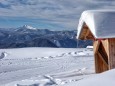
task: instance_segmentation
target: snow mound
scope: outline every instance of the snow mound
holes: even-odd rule
[[[88,46],[85,48],[92,49],[93,49],[93,46]]]
[[[8,54],[5,52],[1,52],[0,56],[0,60],[1,59],[5,58]]]
[[[64,86],[115,86],[115,76],[114,78],[115,74],[115,69],[111,70],[110,70],[106,72],[99,74],[93,75],[88,78],[86,78],[82,80],[76,82],[70,83],[63,85]]]
[[[83,81],[80,81],[78,82],[78,86],[115,86],[115,81],[114,82],[115,78],[114,75],[115,75],[115,69],[108,71],[101,74],[96,75],[86,79],[84,79]],[[96,82],[96,83],[95,82]],[[95,84],[94,84],[95,83]]]

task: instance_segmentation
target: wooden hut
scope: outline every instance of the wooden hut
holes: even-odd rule
[[[85,11],[83,12],[79,21],[78,29],[77,38],[83,40],[93,40],[94,55],[95,61],[95,69],[96,73],[100,73],[105,71],[108,70],[115,68],[115,11],[109,10],[110,11],[106,10],[90,10],[92,11],[88,10],[90,11]]]

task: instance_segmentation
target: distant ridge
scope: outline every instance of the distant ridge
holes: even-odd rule
[[[51,47],[66,48],[76,48],[77,46],[77,42],[78,42],[76,38],[77,32],[76,30],[69,31],[65,30],[67,31],[51,31],[47,29],[41,29],[35,28],[31,26],[27,25],[23,25],[22,27],[16,28],[6,28],[8,29],[1,28],[0,31],[0,48],[14,48],[29,47]],[[88,45],[92,45],[92,41],[81,41],[80,39],[78,46],[79,47],[86,47]]]

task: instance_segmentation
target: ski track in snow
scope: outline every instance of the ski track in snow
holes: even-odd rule
[[[0,58],[1,58],[0,61],[0,86],[54,86],[61,85],[75,81],[77,81],[89,76],[90,75],[92,75],[94,71],[93,70],[93,56],[92,49],[55,49],[57,48],[51,49],[45,48],[41,50],[42,49],[36,48],[38,49],[31,48],[24,49],[26,48],[22,49],[16,49],[18,50],[12,49],[1,49],[0,52],[1,53]],[[31,52],[32,49],[33,51],[34,49],[35,53]],[[43,54],[44,50],[46,50],[45,53],[44,52]],[[24,52],[26,53],[24,56]],[[42,54],[44,55],[41,55]]]

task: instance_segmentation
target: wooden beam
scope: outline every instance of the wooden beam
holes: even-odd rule
[[[106,63],[108,64],[108,57],[103,45],[101,41],[98,51],[101,55]]]
[[[102,53],[101,55],[99,51],[98,53],[99,57],[100,57],[104,64],[108,67],[108,63],[107,63],[102,55]],[[101,65],[100,64],[100,66],[101,66]]]
[[[106,40],[102,40],[101,42],[105,51],[107,55],[108,58],[109,56],[109,46],[108,42],[109,44],[108,39],[104,39]]]
[[[100,73],[99,70],[99,63],[98,65],[99,60],[98,58],[99,58],[98,54],[94,54],[94,56],[95,62],[94,60],[95,64],[95,71],[96,73]]]
[[[99,61],[99,57],[97,53],[99,53],[96,51],[98,51],[100,43],[99,41],[94,41],[93,46],[94,53],[94,57],[95,61],[94,60],[95,64],[95,71],[96,73],[100,73],[99,71],[99,67],[98,69],[99,65],[98,63]]]
[[[101,41],[96,40],[98,41],[94,41],[93,45],[93,49],[95,55],[96,54],[99,48],[100,42]]]
[[[108,66],[106,66],[106,63],[105,65],[102,59],[101,59],[99,54],[97,54],[98,58],[97,56],[98,65],[97,63],[97,69],[96,73],[101,73],[108,70]]]

